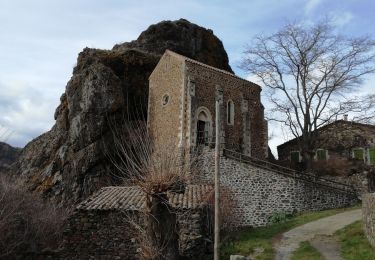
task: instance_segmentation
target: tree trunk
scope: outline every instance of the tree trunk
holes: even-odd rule
[[[166,194],[156,194],[151,196],[149,195],[147,199],[147,206],[149,214],[146,217],[146,232],[150,245],[145,245],[150,252],[146,258],[154,260],[174,260],[179,259],[177,225],[176,213],[171,209]]]

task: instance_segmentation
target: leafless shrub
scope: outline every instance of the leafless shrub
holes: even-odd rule
[[[58,247],[61,240],[63,223],[67,216],[67,211],[62,209],[58,209],[51,204],[47,204],[39,197],[35,194],[30,193],[19,183],[4,176],[0,176],[0,259],[7,258],[21,257],[26,254],[37,253],[46,248],[55,249]]]
[[[313,170],[319,175],[341,176],[345,176],[349,175],[352,164],[348,159],[344,158],[336,157],[332,157],[334,158],[331,158],[326,161],[319,160],[313,162]]]
[[[143,225],[131,220],[128,222],[134,226],[141,251],[141,257],[145,259],[178,259],[177,213],[168,200],[168,193],[172,192],[177,193],[183,193],[192,176],[197,172],[196,161],[192,155],[189,155],[190,160],[185,160],[187,155],[177,149],[176,145],[167,141],[163,145],[154,146],[147,132],[146,124],[142,121],[126,121],[124,118],[120,128],[118,123],[112,121],[110,124],[113,135],[113,142],[111,146],[105,145],[108,156],[116,169],[113,173],[115,176],[123,178],[125,184],[138,186],[146,195],[146,208],[140,213],[144,216],[145,222]]]
[[[232,227],[231,227],[230,223],[233,223],[236,217],[238,217],[235,213],[234,215],[233,209],[236,208],[237,203],[235,197],[232,193],[230,189],[226,187],[221,187],[220,190],[220,212],[221,220],[220,218],[221,229],[225,230],[226,231],[231,231]],[[214,193],[211,193],[208,202],[211,211],[209,215],[213,217],[214,215]],[[212,218],[212,222],[214,221]]]
[[[173,143],[166,141],[163,145],[159,145],[155,148],[147,132],[147,128],[145,122],[141,121],[127,121],[119,128],[117,122],[111,122],[111,128],[113,135],[113,147],[106,146],[107,154],[116,169],[113,174],[123,179],[125,183],[139,186],[146,194],[150,194],[160,192],[164,192],[169,190],[175,188],[176,184],[187,183],[191,177],[194,170],[195,161],[193,157],[189,164],[184,163],[181,153]]]

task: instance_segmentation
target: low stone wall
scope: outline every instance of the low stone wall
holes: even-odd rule
[[[137,220],[135,213],[129,211],[125,214],[124,212],[112,210],[108,211],[92,210],[94,211],[76,210],[69,219],[64,232],[63,245],[63,249],[61,252],[61,259],[136,259],[137,249],[135,242],[134,233],[131,226],[127,220],[132,219]]]
[[[363,224],[365,233],[368,239],[374,248],[375,248],[375,193],[368,193],[362,195],[362,204]]]
[[[255,227],[267,225],[271,216],[277,213],[293,213],[307,211],[315,211],[334,208],[339,208],[349,206],[359,202],[356,196],[345,192],[280,174],[273,171],[258,167],[232,159],[221,157],[221,188],[226,191],[223,194],[223,201],[229,201],[231,209],[229,213],[232,214],[229,225],[234,227],[251,226]],[[201,157],[204,162],[203,167],[205,175],[202,181],[212,181],[214,170],[214,165],[213,152],[206,150]]]
[[[60,252],[58,259],[101,259],[139,259],[140,248],[137,244],[137,233],[132,229],[133,225],[129,223],[129,220],[141,223],[138,211],[102,210],[76,210],[68,220],[68,223],[64,231],[63,248]],[[209,231],[207,227],[207,214],[206,209],[198,209],[189,211],[182,211],[178,213],[177,218],[178,222],[179,244],[180,255],[184,257],[183,259],[201,259],[204,255],[207,246]]]

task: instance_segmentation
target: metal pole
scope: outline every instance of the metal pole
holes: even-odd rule
[[[220,256],[219,252],[220,242],[220,217],[219,200],[220,196],[219,192],[220,182],[220,97],[217,97],[216,102],[216,119],[215,124],[216,130],[216,134],[215,157],[215,210],[214,237],[214,260],[219,260]]]

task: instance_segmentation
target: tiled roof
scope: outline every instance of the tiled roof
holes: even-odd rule
[[[230,76],[241,80],[251,84],[260,88],[261,88],[260,86],[252,82],[242,78],[234,74],[229,72],[206,64],[192,59],[182,55],[174,52],[170,50],[166,50],[166,54],[167,53],[173,56],[189,62],[209,69],[220,73],[225,74]]]
[[[119,186],[112,186],[108,187],[104,187],[84,201],[79,204],[76,208],[80,210],[111,210],[115,209],[126,210],[139,210],[145,207],[145,195],[137,186],[129,186],[125,187]],[[188,185],[185,190],[185,192],[180,194],[176,193],[168,193],[169,201],[173,207],[183,209],[191,209],[200,207],[205,204],[213,189],[208,185]]]

